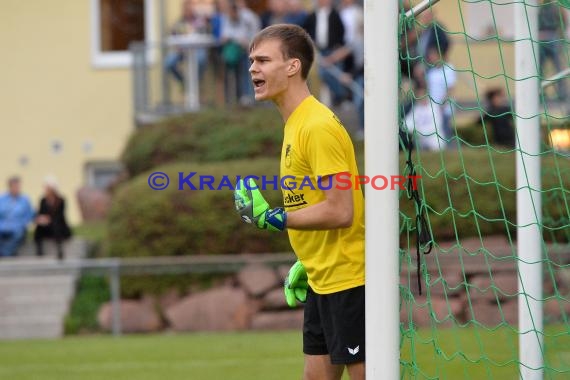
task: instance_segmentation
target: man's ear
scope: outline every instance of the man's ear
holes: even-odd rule
[[[301,63],[299,59],[293,58],[295,59],[291,59],[288,68],[288,74],[289,76],[293,76],[298,73],[301,69]]]

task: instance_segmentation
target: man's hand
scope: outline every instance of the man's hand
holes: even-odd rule
[[[250,178],[247,183],[241,179],[238,182],[234,191],[234,203],[236,209],[246,223],[250,223],[255,224],[258,228],[273,231],[283,231],[286,227],[287,215],[283,208],[270,209],[269,205],[262,195],[254,180]]]
[[[307,298],[308,280],[304,266],[298,259],[295,264],[290,269],[284,283],[284,291],[287,304],[291,307],[295,307],[297,299],[300,303],[305,303]]]

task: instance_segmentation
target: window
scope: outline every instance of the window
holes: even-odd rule
[[[152,20],[154,19],[153,0],[91,0],[92,60],[93,65],[98,68],[115,68],[128,67],[132,61],[128,50],[130,42],[137,41],[144,41],[149,42],[153,40]]]
[[[96,161],[94,162],[87,162],[85,165],[85,181],[87,186],[103,190],[107,190],[109,186],[116,181],[123,171],[123,167],[120,163],[111,161]]]

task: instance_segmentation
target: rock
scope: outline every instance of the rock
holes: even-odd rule
[[[251,324],[251,328],[255,330],[278,330],[297,329],[301,329],[303,325],[303,318],[304,312],[302,308],[298,310],[276,312],[260,312],[253,317]]]
[[[544,306],[544,312],[546,321],[550,323],[563,322],[563,316],[566,315],[566,316],[570,315],[570,302],[566,299],[557,297],[545,301]]]
[[[498,300],[502,301],[515,298],[518,291],[518,285],[516,273],[512,272],[504,272],[495,274],[494,273],[492,282],[488,274],[482,274],[471,277],[468,282],[469,294],[470,297],[473,302],[483,301],[496,303]]]
[[[164,293],[159,296],[158,300],[158,304],[161,309],[161,310],[165,310],[170,307],[172,306],[181,300],[181,297],[178,290],[174,288],[168,290]]]
[[[277,273],[280,280],[283,283],[285,280],[291,267],[291,265],[281,265],[277,267]]]
[[[500,324],[505,322],[512,325],[516,325],[517,321],[518,308],[516,300],[517,299],[500,302],[500,309],[497,303],[481,299],[477,300],[472,300],[470,309],[466,299],[464,305],[466,322],[471,321],[475,321],[488,328],[493,328]]]
[[[106,191],[91,187],[85,186],[77,190],[77,198],[83,221],[87,222],[104,220],[106,217],[110,208],[111,202],[111,195]]]
[[[239,272],[237,276],[238,282],[245,291],[250,295],[254,297],[258,297],[262,296],[270,290],[280,285],[279,279],[276,273],[273,269],[266,266],[253,264],[255,265],[248,265]]]
[[[120,300],[121,327],[121,331],[125,333],[155,332],[161,329],[162,325],[159,315],[152,304],[148,302],[142,302],[130,300]],[[98,321],[100,326],[103,330],[112,331],[112,304],[109,302],[102,305],[98,313]]]
[[[193,294],[184,298],[179,302],[166,309],[165,316],[174,331],[207,331],[230,330],[240,330],[248,327],[251,316],[255,309],[255,305],[252,306],[245,292],[239,288],[223,287],[211,289],[203,292]]]
[[[415,326],[424,327],[430,326],[432,322],[440,326],[444,326],[449,327],[457,323],[463,319],[463,305],[460,299],[456,297],[445,298],[441,297],[432,297],[428,304],[424,295],[415,298],[414,303],[403,303],[400,312],[400,321],[406,325],[410,324],[410,307],[411,309],[411,321]]]
[[[282,287],[273,289],[269,292],[263,297],[262,304],[262,310],[272,310],[287,309],[288,307],[287,303],[285,299],[284,291]]]
[[[445,273],[441,276],[431,276],[430,281],[430,287],[429,291],[432,296],[443,297],[448,297],[456,295],[462,292],[464,292],[463,277],[460,272],[445,271]],[[427,293],[426,284],[422,284],[423,291]]]

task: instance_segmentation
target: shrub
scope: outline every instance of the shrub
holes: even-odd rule
[[[481,235],[515,233],[516,229],[516,181],[515,152],[500,152],[486,148],[467,149],[463,147],[460,151],[450,150],[443,152],[427,152],[413,153],[418,175],[422,176],[420,184],[421,193],[428,207],[429,221],[436,241]],[[568,210],[563,205],[563,199],[570,197],[570,162],[558,154],[554,153],[542,157],[542,170],[543,220],[545,237],[549,240],[558,239],[569,239],[560,228],[561,223],[568,223]],[[413,203],[402,194],[400,205],[401,212],[408,217],[415,217]]]
[[[234,208],[233,199],[233,190],[227,186],[220,190],[177,190],[177,173],[197,172],[195,178],[201,175],[210,175],[215,177],[217,186],[224,175],[229,177],[233,186],[237,175],[260,175],[272,176],[278,173],[278,161],[274,159],[258,159],[254,161],[229,161],[225,163],[198,164],[192,163],[176,163],[154,168],[169,175],[171,182],[167,190],[153,191],[147,183],[149,172],[139,175],[119,188],[114,196],[108,220],[109,226],[109,253],[113,256],[159,256],[227,253],[291,251],[286,233],[271,233],[259,230],[250,225],[242,223]],[[264,195],[271,205],[282,205],[280,189],[264,191]],[[196,178],[193,182],[200,189],[200,183]]]
[[[263,157],[278,157],[281,149],[283,124],[278,112],[272,107],[259,107],[252,110],[244,111],[228,109],[212,109],[192,114],[166,119],[157,123],[143,127],[132,134],[122,154],[122,160],[131,176],[136,176],[142,172],[169,162],[182,161],[202,162],[223,161],[237,159]]]
[[[231,189],[226,187],[222,190],[177,190],[177,173],[197,172],[193,179],[204,173],[214,176],[218,186],[223,175],[227,175],[235,183],[235,176],[248,174],[272,176],[278,174],[278,158],[204,164],[178,163],[155,168],[171,176],[171,184],[166,191],[152,191],[147,184],[148,172],[140,175],[121,187],[114,198],[109,220],[110,254],[114,256],[139,256],[291,251],[286,234],[272,233],[258,230],[241,222],[234,209]],[[472,236],[513,232],[516,223],[515,152],[499,152],[485,148],[475,149],[462,147],[461,151],[451,150],[443,152],[414,152],[417,174],[422,176],[420,191],[428,207],[429,221],[434,234],[438,240],[456,237],[456,233],[462,236]],[[563,220],[568,220],[567,210],[561,206],[568,194],[570,167],[568,160],[550,155],[543,158],[543,192],[552,200],[544,204],[545,223],[553,228]],[[409,217],[415,217],[414,203],[401,193],[400,212]],[[277,189],[263,192],[272,206],[282,205],[281,192]],[[358,152],[359,162],[362,171],[362,152]],[[404,168],[405,155],[401,154],[401,167]],[[200,184],[194,179],[195,187]]]
[[[95,332],[99,331],[99,327],[97,319],[97,314],[99,309],[102,304],[110,300],[110,294],[109,287],[105,278],[93,276],[82,276],[78,282],[77,291],[71,306],[69,314],[66,317],[64,324],[64,330],[66,334],[75,334],[83,332]]]

